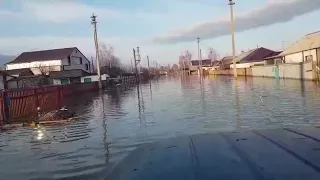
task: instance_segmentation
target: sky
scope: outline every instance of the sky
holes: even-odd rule
[[[197,37],[200,37],[200,47],[203,53],[203,58],[207,57],[209,48],[214,48],[220,56],[231,55],[230,8],[227,0],[0,0],[0,54],[11,55],[18,55],[25,51],[42,50],[46,49],[70,47],[77,46],[87,57],[94,56],[93,26],[90,22],[90,17],[94,12],[97,16],[97,25],[99,42],[113,47],[115,55],[119,57],[124,64],[129,64],[133,56],[132,49],[139,46],[141,50],[142,64],[146,64],[146,56],[148,55],[151,62],[155,61],[159,64],[164,65],[177,63],[180,55],[187,50],[193,54],[193,59],[197,59]],[[286,48],[308,33],[320,30],[320,24],[316,20],[320,15],[320,0],[234,0],[235,36],[237,53],[258,47],[263,47],[274,50],[281,50],[283,42]]]

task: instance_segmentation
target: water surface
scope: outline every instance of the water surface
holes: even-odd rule
[[[200,83],[198,76],[174,77],[167,76],[124,90],[111,90],[100,93],[90,93],[78,95],[69,102],[80,116],[78,120],[65,124],[35,128],[27,127],[14,129],[0,133],[0,179],[101,179],[107,171],[112,169],[116,164],[138,146],[143,143],[150,142],[160,139],[178,136],[245,129],[256,129],[279,128],[287,126],[307,126],[319,124],[320,86],[312,82],[303,82],[296,80],[277,80],[266,78],[239,78],[235,83],[232,77],[222,76],[211,76],[206,78]]]

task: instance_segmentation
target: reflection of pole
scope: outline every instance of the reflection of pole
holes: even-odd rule
[[[94,28],[94,38],[96,53],[96,59],[97,67],[98,79],[99,89],[103,88],[102,87],[101,79],[100,66],[99,50],[98,41],[96,23],[97,25],[96,17],[98,17],[93,14],[91,17],[91,24],[93,24]]]
[[[200,49],[200,68],[201,72],[200,75],[203,74],[202,63],[202,49]]]
[[[233,63],[233,69],[234,77],[237,78],[236,62],[235,51],[235,44],[234,29],[234,24],[233,5],[234,5],[236,4],[232,1],[234,0],[229,0],[230,9],[231,19],[231,26],[232,42],[232,47]]]

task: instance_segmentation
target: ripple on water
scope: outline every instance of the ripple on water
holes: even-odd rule
[[[305,82],[302,87],[301,81],[289,80],[276,82],[272,79],[254,78],[239,79],[235,84],[232,77],[214,77],[206,78],[200,86],[198,76],[189,76],[182,79],[178,77],[168,77],[155,80],[150,83],[142,84],[140,88],[134,87],[123,92],[119,89],[107,91],[103,93],[88,93],[69,101],[79,116],[77,120],[65,124],[41,126],[35,129],[30,127],[16,128],[0,133],[0,179],[101,179],[107,170],[111,169],[132,151],[142,144],[169,137],[223,131],[233,131],[239,129],[277,128],[281,127],[315,125],[319,124],[320,88],[311,82]]]

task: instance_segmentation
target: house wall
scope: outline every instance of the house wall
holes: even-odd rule
[[[53,79],[53,84],[56,85],[61,85],[61,80],[59,79]]]
[[[90,73],[91,67],[91,63],[82,53],[77,50],[75,50],[71,53],[70,58],[70,65],[67,58],[62,59],[62,63],[61,65],[63,66],[63,70],[81,69],[89,73]],[[82,63],[81,65],[80,58],[82,58]],[[88,64],[88,69],[86,68],[86,64]]]
[[[53,66],[58,69],[58,67],[59,69],[62,63],[61,60],[51,60],[49,61],[39,61],[23,63],[13,64],[7,64],[6,66],[6,70],[20,69],[27,68],[36,68],[40,66],[44,67],[47,66]]]
[[[81,83],[82,83],[86,82],[83,80],[86,78],[91,78],[91,81],[94,82],[99,80],[98,75],[93,75],[91,76],[87,76],[81,77]],[[106,74],[102,74],[104,75],[101,75],[101,80],[107,80],[109,77],[110,76]]]
[[[292,54],[288,55],[285,56],[285,63],[297,63],[305,61],[305,56],[312,55],[313,57],[313,59],[315,62],[317,58],[316,49],[311,49],[313,50],[309,50],[305,51]]]
[[[281,78],[285,78],[302,79],[311,80],[313,79],[312,66],[312,62],[308,62],[304,63],[286,64],[280,64],[279,67],[279,77]],[[260,66],[252,67],[252,76],[269,77],[275,77],[276,66],[272,65],[268,66]]]

